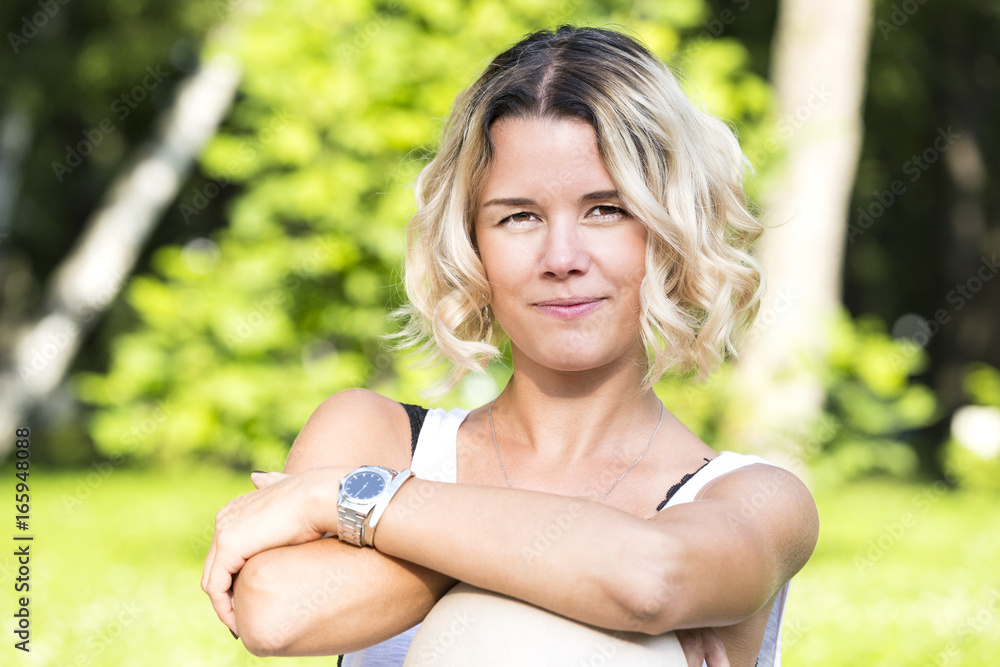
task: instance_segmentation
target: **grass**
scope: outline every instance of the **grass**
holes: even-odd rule
[[[217,619],[198,582],[215,511],[229,499],[252,489],[247,476],[199,469],[188,474],[120,470],[63,472],[32,471],[31,653],[15,651],[10,633],[2,664],[85,666],[91,665],[334,665],[336,658],[261,659],[250,655]],[[811,561],[793,581],[785,619],[783,659],[787,665],[1000,665],[1000,520],[996,496],[885,482],[868,482],[817,495],[822,523],[820,542]],[[10,548],[0,558],[0,583],[13,605],[16,565]],[[14,476],[8,465],[2,474],[10,481]]]
[[[787,665],[1000,665],[1000,515],[996,512],[997,497],[989,494],[945,491],[939,486],[919,486],[871,482],[816,496],[821,516],[821,537],[814,556],[792,585],[784,635]]]

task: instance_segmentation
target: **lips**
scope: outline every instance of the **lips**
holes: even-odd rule
[[[595,297],[574,297],[576,298],[555,299],[536,303],[535,306],[548,306],[567,307],[599,301],[602,299]]]
[[[539,302],[534,304],[539,310],[556,318],[565,320],[574,319],[586,316],[601,306],[604,300],[598,297],[573,297],[569,298],[556,299]]]

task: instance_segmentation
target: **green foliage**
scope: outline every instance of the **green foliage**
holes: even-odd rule
[[[945,470],[952,480],[965,487],[1000,491],[1000,370],[983,363],[976,363],[967,367],[964,379],[964,386],[971,403],[958,409],[952,419],[951,436],[942,449],[941,454]]]
[[[1000,408],[1000,370],[984,363],[977,363],[972,365],[967,369],[964,381],[966,392],[972,400],[975,405],[990,406]]]
[[[937,404],[933,391],[911,378],[923,369],[927,361],[924,349],[912,343],[891,339],[879,317],[865,316],[854,320],[842,309],[832,325],[830,354],[825,365],[815,370],[821,377],[827,396],[826,404],[803,443],[801,458],[812,470],[818,483],[837,485],[845,481],[880,473],[907,479],[917,471],[918,459],[908,439],[911,432],[933,422],[937,416]],[[729,424],[738,418],[743,401],[734,383],[734,366],[728,362],[703,383],[696,384],[682,376],[666,377],[657,387],[657,393],[684,424],[706,442],[718,450],[745,451],[745,446],[735,439]]]
[[[852,479],[875,472],[907,477],[916,471],[918,460],[907,439],[908,433],[932,423],[937,417],[937,400],[930,388],[912,381],[911,377],[921,371],[927,363],[926,352],[915,343],[891,338],[881,320],[874,316],[862,316],[853,321],[843,310],[834,327],[830,362],[824,370],[824,380],[827,390],[827,406],[818,426],[817,437],[810,453],[814,461],[817,474],[832,480]]]
[[[427,160],[455,95],[472,81],[491,56],[530,31],[565,23],[624,26],[670,62],[684,46],[679,35],[708,11],[702,0],[663,4],[612,1],[555,5],[487,0],[466,4],[417,0],[384,3],[296,1],[264,4],[253,14],[241,11],[225,41],[213,46],[235,52],[245,66],[240,98],[222,131],[204,151],[200,167],[209,181],[186,190],[178,207],[186,222],[209,212],[215,196],[226,201],[227,226],[210,237],[156,251],[151,273],[134,278],[125,296],[139,323],[113,340],[108,373],[76,375],[77,394],[97,407],[90,430],[101,453],[162,462],[180,456],[275,468],[311,411],[327,396],[348,387],[367,386],[405,401],[422,401],[418,392],[434,378],[405,368],[405,361],[385,353],[379,337],[391,330],[384,315],[400,302],[399,274],[405,242],[405,223],[414,210],[410,185]],[[701,92],[710,110],[739,125],[751,124],[766,97],[763,81],[745,71],[745,55],[737,43],[700,43],[703,56],[687,80]],[[505,372],[501,365],[486,378],[471,378],[444,402],[463,403],[487,401]]]

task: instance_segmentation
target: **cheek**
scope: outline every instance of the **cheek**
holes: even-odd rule
[[[601,251],[601,265],[606,268],[606,275],[621,289],[627,291],[638,291],[646,272],[645,262],[646,254],[646,247],[644,239],[629,236],[616,243],[607,243]]]
[[[518,253],[510,248],[496,248],[488,247],[481,250],[480,256],[486,273],[487,278],[493,287],[494,291],[512,288],[516,288],[525,269],[524,255]]]

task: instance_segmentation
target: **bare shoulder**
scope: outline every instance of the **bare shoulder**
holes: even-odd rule
[[[334,465],[349,467],[378,464],[398,469],[408,467],[411,459],[409,418],[401,403],[366,389],[354,388],[339,392],[328,398],[317,407],[295,440],[285,466],[285,472],[293,473],[317,467]]]
[[[775,465],[755,463],[734,470],[711,481],[698,493],[696,500],[713,500],[724,501],[720,506],[727,515],[727,521],[732,527],[748,529],[766,538],[772,547],[777,566],[788,579],[801,569],[811,557],[817,543],[819,531],[819,517],[815,501],[810,491],[800,478],[790,471]]]

